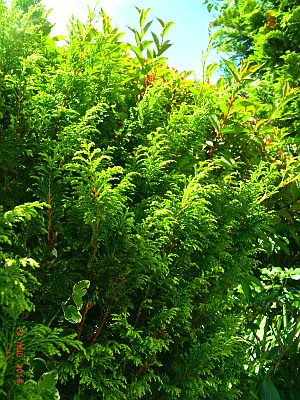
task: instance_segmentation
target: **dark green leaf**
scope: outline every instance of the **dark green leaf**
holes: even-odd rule
[[[167,42],[164,42],[161,47],[160,47],[158,52],[158,56],[162,55],[166,50],[172,46],[172,44],[168,44]]]
[[[240,279],[241,285],[246,298],[249,303],[251,299],[251,289],[248,283],[245,279],[241,278]]]
[[[259,331],[259,325],[258,325],[254,323],[250,323],[245,326],[246,329],[250,329],[251,331],[256,332],[258,329]]]
[[[151,32],[153,38],[157,49],[159,52],[160,47],[160,43],[158,38],[156,34],[153,32]]]
[[[244,279],[246,279],[247,281],[248,278],[248,281],[250,284],[253,283],[258,286],[263,287],[263,286],[260,280],[254,276],[252,275],[250,275],[246,278],[245,276]]]
[[[153,21],[149,21],[145,26],[143,29],[143,35],[147,32]]]
[[[277,356],[279,350],[279,346],[275,346],[271,348],[267,356],[267,358],[268,360],[272,359]]]
[[[163,28],[165,27],[165,24],[163,20],[159,18],[157,18],[157,19]]]
[[[265,376],[267,377],[264,379],[261,391],[260,400],[281,400],[279,393],[273,383],[269,376]]]

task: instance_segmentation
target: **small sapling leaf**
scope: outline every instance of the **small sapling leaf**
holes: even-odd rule
[[[88,288],[90,284],[91,283],[87,280],[83,280],[74,285],[73,290],[72,296],[76,305],[78,310],[80,310],[83,304],[82,297],[86,294],[87,290],[84,288]]]
[[[82,317],[81,315],[75,306],[71,305],[67,306],[64,304],[62,306],[64,313],[64,315],[65,319],[72,323],[76,324],[81,322]]]

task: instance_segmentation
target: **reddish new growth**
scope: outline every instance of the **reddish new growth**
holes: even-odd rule
[[[268,20],[266,25],[268,28],[273,30],[276,29],[276,21],[274,16],[269,13],[268,14]]]
[[[151,74],[150,75],[149,73],[145,79],[145,85],[148,86],[152,83],[150,82],[153,82],[155,78],[155,76]]]

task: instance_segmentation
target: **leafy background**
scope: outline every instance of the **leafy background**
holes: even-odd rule
[[[299,185],[299,99],[297,70],[293,66],[299,52],[299,42],[295,37],[298,7],[292,2],[241,2],[237,5],[221,1],[207,5],[218,13],[213,44],[229,54],[222,64],[223,76],[215,85],[209,82],[216,65],[208,65],[202,81],[196,81],[168,66],[165,54],[171,44],[166,36],[173,23],[160,20],[161,34],[151,33],[151,40],[145,39],[146,32],[152,32],[147,10],[137,9],[138,28],[133,28],[135,43],[123,43],[122,35],[102,9],[90,9],[87,21],[71,20],[68,38],[50,37],[51,26],[42,3],[32,0],[15,0],[10,7],[0,4],[1,31],[0,36],[1,128],[0,199],[1,315],[0,380],[2,397],[18,399],[175,399],[278,399],[295,400],[299,398]],[[66,43],[60,47],[55,45],[63,38]],[[270,51],[275,40],[276,55]]]

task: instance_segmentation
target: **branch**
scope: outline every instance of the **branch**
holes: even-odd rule
[[[109,310],[107,307],[104,315],[100,326],[95,334],[94,334],[91,344],[94,344],[103,328],[106,322],[109,315]]]

